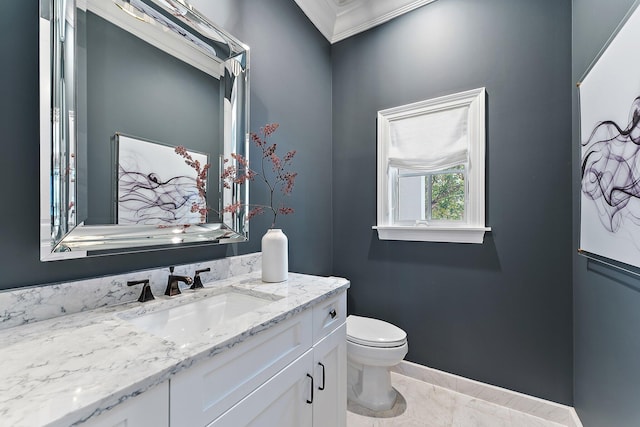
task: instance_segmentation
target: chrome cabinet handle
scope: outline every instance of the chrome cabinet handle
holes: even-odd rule
[[[325,365],[320,362],[318,362],[318,365],[322,367],[322,386],[317,387],[320,391],[324,391],[325,389]]]
[[[314,381],[313,376],[308,373],[306,374],[311,380],[311,396],[310,401],[308,398],[306,401],[307,404],[312,404],[313,402],[313,396],[314,390],[313,392],[314,386]]]
[[[337,313],[335,309],[332,309],[329,313],[330,316],[333,320],[337,315]]]

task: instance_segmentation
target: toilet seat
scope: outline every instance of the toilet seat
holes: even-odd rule
[[[368,347],[387,348],[400,347],[405,345],[407,341],[407,335],[405,331],[391,324],[378,319],[349,315],[347,318],[347,341]]]

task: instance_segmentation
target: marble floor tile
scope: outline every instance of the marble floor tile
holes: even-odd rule
[[[556,423],[521,412],[514,410],[510,409],[510,418],[512,426],[525,427],[564,427],[564,425]]]
[[[458,427],[465,427],[469,426],[480,427],[510,427],[510,416],[509,409],[480,399],[459,393],[454,393],[454,405],[453,426]]]
[[[562,427],[561,425],[476,398],[396,373],[392,372],[392,385],[400,395],[394,407],[387,411],[375,413],[357,405],[349,404],[347,414],[347,427]]]

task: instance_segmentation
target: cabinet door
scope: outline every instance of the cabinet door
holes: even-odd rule
[[[169,427],[169,386],[167,381],[135,397],[131,398],[98,416],[94,419],[90,419],[82,426],[99,427],[144,426],[165,427]]]
[[[313,360],[312,350],[309,350],[292,363],[214,421],[207,427],[311,427],[313,415],[312,399],[312,382],[311,371]]]
[[[314,347],[314,371],[315,379],[314,383],[313,426],[318,427],[330,426],[335,427],[346,427],[346,421],[347,388],[346,375],[347,364],[346,353],[346,323],[343,324],[319,342]]]
[[[308,310],[250,337],[245,341],[218,354],[178,374],[171,379],[170,414],[170,424],[177,427],[192,426],[204,426],[216,419],[289,365],[312,347],[311,337],[312,311]]]

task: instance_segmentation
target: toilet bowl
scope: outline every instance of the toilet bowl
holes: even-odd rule
[[[403,360],[408,350],[408,346],[406,332],[392,324],[376,319],[351,315],[347,319],[347,358],[348,362],[347,381],[348,385],[347,394],[349,400],[359,405],[374,411],[381,411],[391,409],[396,401],[397,393],[391,386],[390,373],[390,368]]]

